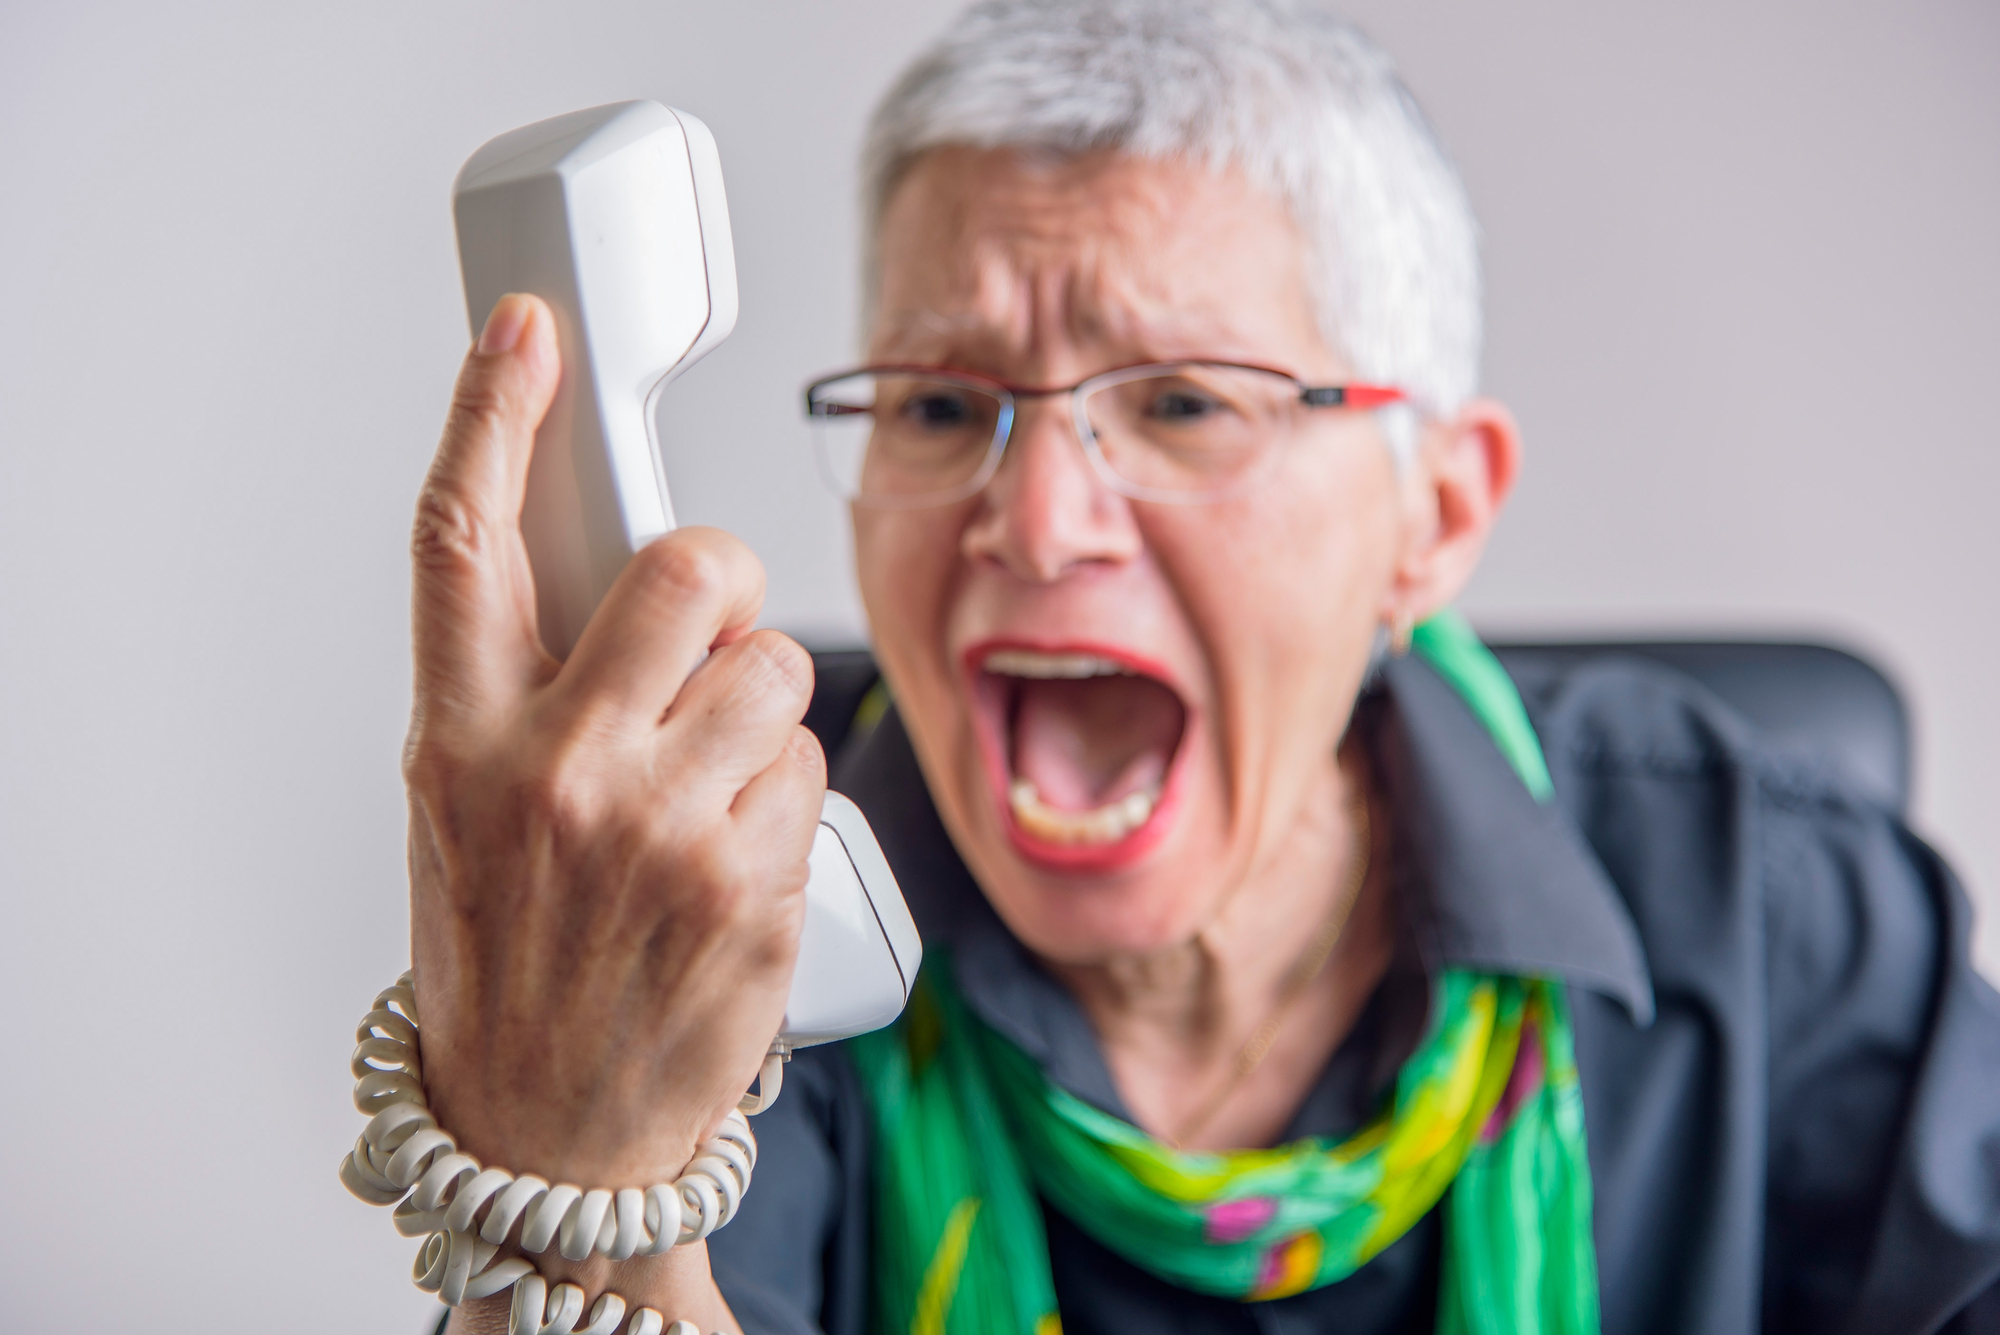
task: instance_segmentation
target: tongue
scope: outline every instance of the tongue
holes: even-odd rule
[[[1161,683],[1139,676],[1106,676],[1083,679],[1017,679],[1014,697],[1012,762],[1015,774],[1033,782],[1043,803],[1067,810],[1089,810],[1160,784],[1180,738],[1184,710],[1178,698]]]

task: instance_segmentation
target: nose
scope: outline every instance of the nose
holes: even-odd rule
[[[1127,564],[1141,553],[1142,538],[1129,501],[1105,485],[1093,469],[1069,416],[1067,395],[1021,402],[999,469],[981,493],[979,511],[964,532],[963,549],[969,559],[994,562],[1028,583],[1049,584],[1083,570]]]

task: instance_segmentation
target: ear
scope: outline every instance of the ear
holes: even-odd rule
[[[1427,424],[1419,450],[1402,483],[1404,518],[1402,549],[1390,586],[1385,592],[1382,620],[1391,626],[1415,624],[1448,606],[1470,579],[1520,468],[1519,430],[1508,408],[1493,399],[1470,400],[1450,420]]]

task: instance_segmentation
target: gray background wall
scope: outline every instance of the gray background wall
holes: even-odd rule
[[[187,5],[17,0],[0,8],[0,998],[0,1253],[8,1257],[7,1331],[138,1321],[155,1331],[414,1331],[426,1302],[404,1280],[411,1247],[335,1185],[334,1162],[359,1129],[344,1074],[352,1021],[407,957],[398,744],[407,707],[404,530],[465,333],[445,201],[455,166],[490,134],[562,110],[635,95],[671,99],[708,119],[725,152],[744,298],[738,334],[669,398],[672,469],[684,517],[736,528],[772,567],[771,623],[834,638],[857,632],[839,513],[810,480],[792,392],[808,374],[847,359],[855,305],[850,163],[869,100],[950,10],[925,0],[742,3]],[[1467,605],[1489,626],[1522,631],[1743,631],[1831,636],[1875,655],[1907,688],[1919,724],[1919,825],[1953,855],[1985,904],[1983,959],[2000,964],[1999,742],[1994,368],[2000,361],[2000,10],[1977,0],[1693,0],[1662,7],[1367,0],[1349,9],[1396,53],[1465,169],[1487,226],[1492,295],[1488,386],[1518,407],[1532,452],[1522,492]]]

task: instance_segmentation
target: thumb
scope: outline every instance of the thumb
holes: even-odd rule
[[[417,694],[424,711],[484,712],[517,698],[545,664],[536,629],[534,591],[519,522],[534,437],[561,380],[552,311],[537,297],[511,293],[497,302],[460,372],[439,447],[420,495],[413,535],[413,630]]]

